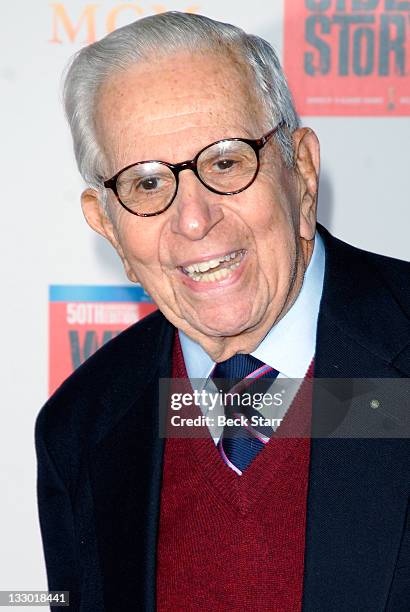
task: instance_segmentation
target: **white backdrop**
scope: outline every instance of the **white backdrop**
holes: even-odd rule
[[[83,185],[75,167],[68,130],[62,112],[60,98],[60,77],[68,57],[94,35],[99,38],[107,32],[107,20],[119,26],[140,16],[167,9],[191,10],[234,23],[269,40],[282,57],[283,35],[283,2],[279,0],[243,1],[230,0],[132,1],[100,0],[98,5],[76,0],[57,2],[21,0],[15,3],[2,2],[0,6],[1,41],[0,72],[2,111],[0,115],[1,128],[2,208],[1,257],[2,273],[1,400],[0,447],[1,512],[0,531],[0,590],[46,588],[35,495],[35,461],[33,439],[34,420],[47,395],[48,345],[48,286],[52,284],[114,285],[128,283],[119,262],[109,246],[85,225],[79,204],[79,196]],[[303,123],[316,131],[322,146],[322,167],[319,218],[335,235],[363,248],[409,260],[409,160],[410,125],[408,117],[303,117]],[[85,9],[83,23],[79,19]]]

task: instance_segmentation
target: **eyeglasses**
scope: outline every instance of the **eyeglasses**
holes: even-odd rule
[[[200,182],[212,192],[222,195],[235,195],[247,189],[256,179],[260,166],[259,153],[283,122],[257,140],[236,138],[220,140],[205,147],[191,160],[176,164],[172,164],[161,161],[143,161],[129,165],[104,182],[104,187],[113,191],[121,205],[129,212],[135,215],[145,217],[155,216],[164,212],[170,207],[176,196],[179,182],[179,173],[184,170],[192,170]]]

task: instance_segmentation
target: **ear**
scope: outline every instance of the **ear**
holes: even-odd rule
[[[126,274],[131,282],[139,282],[125,255],[119,241],[113,224],[102,204],[100,200],[98,192],[94,189],[88,188],[81,194],[81,204],[83,213],[86,220],[90,227],[109,241],[115,249],[120,257],[124,266]]]
[[[318,184],[320,165],[320,149],[319,142],[315,133],[309,128],[301,128],[294,131],[292,135],[294,145],[296,168],[300,184],[300,236],[308,241],[314,238],[316,223]]]

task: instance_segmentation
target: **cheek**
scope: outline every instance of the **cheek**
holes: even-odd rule
[[[117,215],[116,222],[116,231],[118,239],[125,257],[130,265],[138,272],[137,268],[144,267],[156,267],[158,264],[158,253],[159,235],[160,227],[155,218],[151,219],[140,218],[125,211],[121,212]]]
[[[295,202],[293,189],[287,187],[287,183],[283,182],[283,189],[277,190],[271,187],[258,195],[258,206],[253,207],[254,213],[247,219],[248,225],[252,230],[260,270],[267,283],[271,297],[279,292],[281,294],[288,291],[289,280],[293,277],[297,256],[297,219],[294,214]]]
[[[283,243],[288,243],[290,237],[294,237],[295,227],[295,221],[293,211],[294,207],[294,195],[292,191],[287,189],[285,185],[279,189],[275,188],[270,179],[264,189],[260,189],[259,193],[255,194],[255,204],[248,209],[246,217],[247,224],[252,230],[258,248],[268,249],[271,252],[275,252],[280,251]]]

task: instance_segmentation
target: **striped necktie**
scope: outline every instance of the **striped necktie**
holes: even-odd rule
[[[227,418],[235,418],[239,421],[242,416],[241,425],[226,425],[218,444],[218,449],[225,463],[240,476],[268,442],[273,432],[271,427],[260,426],[256,429],[250,423],[251,416],[260,416],[259,412],[252,407],[234,406],[225,401],[225,414]],[[223,362],[216,364],[211,376],[217,387],[225,393],[242,395],[246,392],[251,395],[256,392],[263,393],[267,390],[278,375],[278,371],[268,366],[249,354],[238,354]],[[246,422],[245,426],[242,422]]]

